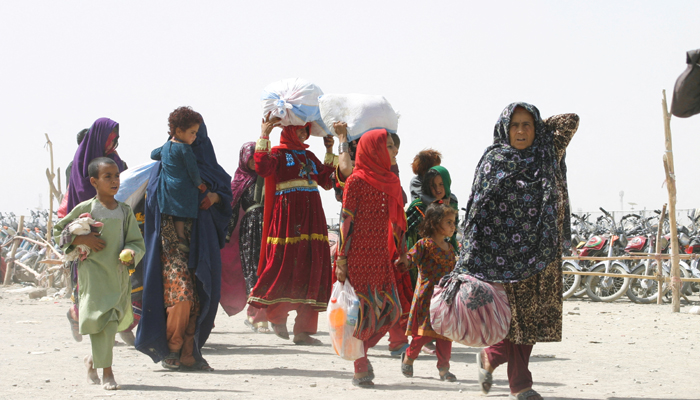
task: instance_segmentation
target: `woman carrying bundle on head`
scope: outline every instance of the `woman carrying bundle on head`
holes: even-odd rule
[[[319,193],[318,185],[328,191],[333,186],[330,176],[334,169],[332,165],[321,163],[304,142],[309,138],[311,123],[301,126],[283,126],[280,145],[270,148],[269,134],[280,119],[268,116],[263,120],[261,136],[256,145],[254,157],[255,169],[260,176],[265,177],[265,188],[264,223],[257,283],[250,293],[248,303],[258,308],[266,308],[265,313],[258,313],[252,322],[269,321],[273,331],[279,338],[290,339],[286,325],[289,311],[297,312],[293,332],[295,345],[321,345],[320,341],[309,336],[317,332],[318,312],[326,310],[331,291],[330,251],[326,221]],[[332,143],[326,141],[327,153],[331,153]]]

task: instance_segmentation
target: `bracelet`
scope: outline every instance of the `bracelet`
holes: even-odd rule
[[[342,154],[349,151],[349,146],[348,142],[344,142],[339,144],[338,151],[339,154]]]

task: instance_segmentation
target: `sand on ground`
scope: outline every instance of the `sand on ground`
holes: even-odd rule
[[[220,309],[213,332],[203,349],[204,355],[216,372],[173,372],[153,363],[149,357],[122,343],[115,346],[114,371],[122,390],[109,392],[87,383],[83,357],[90,352],[89,336],[79,343],[72,339],[66,315],[71,300],[47,298],[32,300],[24,293],[11,292],[23,286],[15,285],[0,288],[0,399],[134,398],[153,399],[392,399],[482,399],[477,380],[475,357],[478,349],[454,344],[450,370],[459,378],[455,384],[439,381],[435,356],[422,356],[415,362],[415,378],[405,378],[401,373],[398,359],[390,357],[386,338],[368,352],[376,373],[374,389],[362,389],[351,386],[353,364],[338,357],[331,348],[325,313],[320,314],[318,337],[324,346],[314,347],[296,346],[271,334],[254,333],[244,325],[245,311],[230,318]],[[680,313],[672,313],[670,305],[638,305],[623,299],[610,303],[594,303],[587,299],[566,300],[564,307],[564,334],[562,343],[541,343],[534,347],[530,364],[535,388],[547,399],[700,399],[698,363],[700,356],[700,316],[686,313],[691,306],[698,304],[696,294],[692,304],[683,306]],[[487,398],[508,399],[507,365],[503,365],[494,372],[494,386]],[[294,318],[293,312],[287,324],[291,332]]]

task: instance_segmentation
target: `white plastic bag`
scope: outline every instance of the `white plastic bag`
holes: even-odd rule
[[[121,173],[120,178],[121,182],[118,192],[115,196],[116,200],[126,203],[133,209],[144,198],[146,191],[151,170],[157,161],[151,161],[144,164],[139,165],[135,167],[131,167],[125,171]]]
[[[356,326],[347,324],[347,313],[354,301],[358,300],[354,290],[347,278],[345,282],[336,281],[332,289],[331,298],[328,304],[327,313],[329,328],[329,332],[333,347],[336,353],[343,359],[353,361],[364,356],[364,349],[363,342],[352,335]]]
[[[261,95],[262,112],[264,118],[269,113],[271,118],[276,117],[281,118],[280,125],[284,126],[295,125],[299,126],[311,122],[311,130],[310,134],[316,136],[325,136],[330,134],[320,117],[318,98],[324,94],[319,87],[305,80],[298,78],[292,78],[270,83],[263,91]]]
[[[394,110],[391,105],[383,96],[358,94],[326,94],[321,97],[319,101],[320,114],[325,125],[332,134],[336,134],[332,124],[336,122],[345,122],[348,126],[348,142],[357,139],[366,132],[375,129],[382,128],[391,133],[396,133],[398,125],[398,115]]]

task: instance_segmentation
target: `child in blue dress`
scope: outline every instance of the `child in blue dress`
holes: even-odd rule
[[[189,252],[189,242],[186,236],[185,224],[198,216],[198,191],[204,193],[207,186],[202,182],[197,165],[197,160],[192,150],[191,145],[196,138],[199,127],[203,120],[200,114],[188,107],[179,107],[171,113],[168,120],[170,138],[162,147],[152,150],[151,159],[161,161],[161,171],[158,185],[158,203],[161,213],[173,218],[175,229],[180,243],[178,247],[182,252]]]

